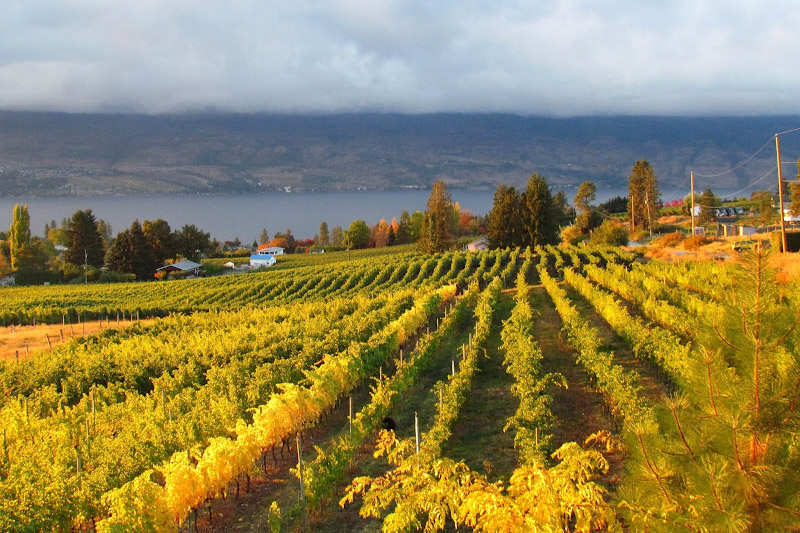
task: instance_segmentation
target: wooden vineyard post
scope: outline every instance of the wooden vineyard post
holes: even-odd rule
[[[49,348],[50,349],[52,349],[52,344],[47,333],[45,333],[45,334]]]
[[[348,417],[349,425],[349,432],[351,436],[352,434],[352,425],[353,411],[352,396],[349,396],[349,413]]]
[[[302,443],[301,434],[299,431],[296,436],[296,441],[298,456],[298,467],[300,483],[300,494],[299,498],[301,507],[303,526],[303,532],[308,531],[308,527],[306,509],[304,479],[302,453]]]
[[[63,343],[64,341],[64,334],[63,329],[58,330],[60,331],[60,338]]]
[[[451,367],[452,365],[451,373],[454,378],[455,375],[455,363],[454,359],[451,359]]]
[[[16,350],[15,353],[16,362],[19,363],[19,350]]]
[[[415,433],[415,440],[417,460],[419,467],[419,461],[420,441],[419,432],[418,415],[416,410],[414,415]]]

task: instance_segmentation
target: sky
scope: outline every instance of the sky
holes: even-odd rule
[[[0,109],[132,113],[231,112],[324,113],[359,112],[499,112],[552,116],[627,114],[706,115],[800,114],[800,70],[798,66],[800,4],[794,0],[568,0],[488,1],[466,0],[412,1],[364,0],[4,0],[0,36]]]

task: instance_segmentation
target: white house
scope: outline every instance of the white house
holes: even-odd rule
[[[483,236],[471,242],[467,246],[467,251],[482,251],[488,249],[488,241],[487,237]]]
[[[271,254],[261,253],[250,255],[250,267],[253,269],[272,266],[276,263],[276,258]]]
[[[284,247],[273,247],[259,246],[257,253],[257,255],[267,254],[272,255],[284,255]]]
[[[800,223],[800,216],[796,216],[792,215],[790,208],[786,207],[783,209],[784,215],[784,221],[787,222],[791,224],[795,224]],[[785,202],[784,205],[786,205]]]
[[[175,263],[164,266],[157,269],[158,271],[175,272],[173,271],[191,272],[195,275],[197,275],[202,265],[193,261],[189,260],[183,260]]]

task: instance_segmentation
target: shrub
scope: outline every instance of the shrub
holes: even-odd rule
[[[695,235],[686,238],[683,242],[683,248],[687,250],[696,250],[700,247],[710,243],[711,241],[710,239],[702,235]]]
[[[129,273],[122,273],[111,271],[102,271],[99,277],[99,281],[108,283],[113,282],[123,282],[134,281],[136,278],[135,274]]]
[[[682,232],[677,231],[672,233],[668,233],[653,243],[659,247],[674,247],[683,241],[685,237]]]
[[[572,245],[576,245],[580,242],[588,238],[588,237],[581,232],[580,228],[576,225],[570,225],[563,229],[561,233],[561,238],[563,243]]]
[[[591,244],[596,245],[623,246],[628,244],[628,233],[625,227],[615,223],[610,220],[607,220],[593,231],[591,238]]]

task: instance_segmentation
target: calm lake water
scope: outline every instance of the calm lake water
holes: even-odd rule
[[[239,238],[246,244],[258,238],[262,228],[267,228],[270,236],[289,227],[296,238],[309,238],[317,234],[321,221],[327,221],[329,228],[339,224],[346,229],[354,219],[362,219],[371,225],[383,218],[389,221],[404,209],[410,212],[424,209],[430,190],[409,190],[405,191],[370,191],[301,193],[250,195],[149,195],[114,197],[0,198],[0,227],[4,230],[10,226],[14,203],[27,203],[31,219],[32,234],[42,235],[45,223],[71,216],[76,210],[91,208],[96,217],[110,222],[114,235],[128,227],[135,218],[140,220],[164,218],[174,230],[186,224],[194,224],[221,241]],[[491,209],[494,191],[451,190],[451,195],[462,207],[480,215],[488,213]],[[625,195],[627,190],[598,190],[597,199],[598,203],[618,194]],[[686,192],[670,193],[665,192],[661,196],[666,200],[679,197]],[[575,193],[575,188],[565,191],[570,201]]]
[[[32,234],[42,235],[46,222],[71,216],[76,210],[91,208],[95,216],[110,223],[115,234],[130,226],[134,218],[139,220],[164,218],[174,230],[186,224],[194,224],[221,241],[239,238],[246,244],[258,238],[262,228],[266,228],[270,236],[289,227],[296,238],[309,238],[318,233],[321,221],[327,221],[329,228],[339,224],[346,229],[354,219],[362,219],[371,225],[383,218],[390,222],[393,216],[399,217],[403,209],[410,211],[424,210],[430,191],[424,190],[366,192],[284,193],[253,195],[153,195],[114,197],[0,198],[0,228],[5,230],[10,226],[14,203],[27,203],[31,219]],[[476,214],[484,214],[491,209],[493,191],[456,191],[450,191],[453,199]]]

